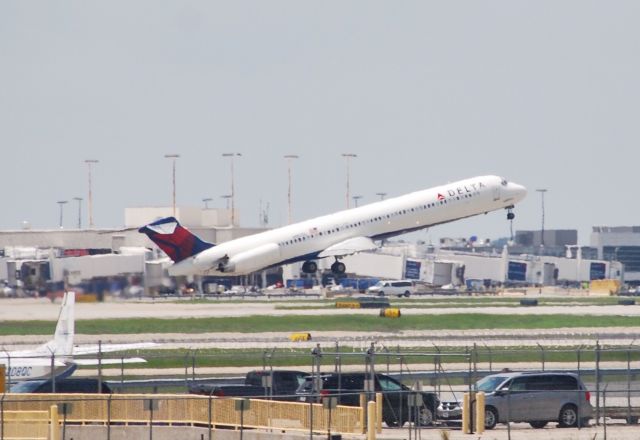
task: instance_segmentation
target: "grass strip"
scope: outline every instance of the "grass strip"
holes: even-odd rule
[[[173,350],[143,350],[135,353],[148,361],[144,364],[127,364],[126,369],[129,373],[138,368],[169,368],[234,367],[249,367],[262,368],[262,366],[284,367],[312,365],[312,357],[308,349],[278,350],[262,350],[258,349],[230,350],[213,349],[187,350],[171,349]],[[401,348],[403,365],[428,364],[436,364],[438,360],[442,363],[468,365],[469,359],[465,354],[472,356],[472,361],[479,363],[528,363],[541,365],[543,360],[546,364],[559,362],[577,364],[579,356],[580,363],[595,362],[595,351],[593,347],[587,348],[570,347],[537,349],[529,347],[514,347],[496,348],[489,351],[480,347],[474,352],[467,352],[463,349],[446,347],[441,349],[440,353],[436,353],[435,349]],[[622,349],[602,350],[600,358],[602,362],[625,361],[637,362],[640,358],[640,351],[627,351]],[[364,352],[345,346],[340,349],[342,365],[364,365]],[[397,366],[400,361],[398,356],[392,349],[388,354],[379,350],[375,357],[375,364],[379,366]],[[333,366],[337,360],[335,355],[321,357],[321,364],[325,366]],[[115,355],[105,354],[105,358],[119,358]],[[81,368],[94,369],[95,365]]]
[[[640,316],[610,316],[604,317],[577,315],[539,315],[533,314],[517,315],[463,314],[429,315],[405,315],[398,319],[387,319],[372,315],[363,315],[355,313],[347,315],[309,315],[227,317],[217,318],[193,318],[161,319],[153,318],[76,320],[76,333],[90,335],[112,334],[165,333],[181,333],[192,334],[212,332],[237,332],[244,333],[314,331],[373,331],[390,332],[407,330],[528,329],[543,329],[583,327],[592,328],[619,327],[640,327]],[[0,335],[45,335],[53,333],[55,324],[49,321],[0,321]]]

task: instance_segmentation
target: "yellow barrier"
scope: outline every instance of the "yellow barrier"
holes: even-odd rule
[[[469,393],[464,393],[463,397],[462,418],[462,432],[466,434],[470,434],[472,425],[471,424],[471,411],[470,413],[471,405],[471,399]]]
[[[476,429],[476,434],[482,434],[485,429],[485,392],[477,392],[476,395],[475,417]]]
[[[312,334],[303,332],[301,333],[292,333],[289,337],[289,339],[293,342],[307,341],[311,340],[311,335]]]
[[[396,308],[385,308],[380,310],[380,317],[395,318],[399,318],[401,315],[400,309]]]
[[[590,284],[590,291],[598,293],[607,293],[610,295],[617,295],[620,290],[620,281],[613,279],[604,279],[602,280],[592,280]]]
[[[240,427],[240,413],[235,410],[235,399],[190,395],[133,395],[59,394],[7,394],[3,403],[5,411],[48,410],[52,403],[61,402],[73,403],[65,419],[70,423],[85,424],[105,424],[109,421],[119,424],[149,424],[150,414],[144,404],[152,398],[157,404],[157,410],[154,406],[153,422],[169,425],[204,425]],[[251,399],[250,408],[243,414],[243,426],[250,428],[269,428],[309,432],[312,422],[314,431],[326,431],[328,427],[329,414],[322,404],[312,404],[297,402],[287,402]],[[338,406],[331,410],[331,432],[346,434],[360,434],[364,432],[364,407]],[[211,419],[209,419],[209,408],[211,408]]]
[[[97,302],[97,294],[95,293],[86,293],[82,294],[76,294],[75,302],[78,303],[93,303]]]
[[[50,415],[49,411],[3,411],[3,437],[6,439],[38,439],[47,440],[49,437],[49,429]]]
[[[482,434],[485,428],[485,394],[482,392],[472,392],[470,393],[464,393],[463,397],[462,418],[462,429],[463,433],[470,434],[474,433],[473,429],[475,429],[475,433]]]
[[[338,308],[361,308],[361,304],[359,302],[355,301],[336,301],[335,305],[337,309]]]

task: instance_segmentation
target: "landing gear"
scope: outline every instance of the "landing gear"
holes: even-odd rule
[[[302,266],[302,270],[303,272],[308,274],[312,274],[316,272],[318,268],[317,263],[314,261],[306,261]]]
[[[513,241],[513,221],[515,217],[515,213],[512,211],[513,207],[514,206],[510,206],[508,207],[507,208],[507,219],[510,223],[510,241],[514,242]]]
[[[341,275],[345,273],[346,271],[346,267],[344,263],[337,261],[331,265],[331,270],[333,274],[337,275]]]

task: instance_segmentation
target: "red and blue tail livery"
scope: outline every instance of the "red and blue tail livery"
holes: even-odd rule
[[[138,231],[145,234],[170,257],[173,262],[177,263],[214,246],[213,244],[203,241],[183,227],[179,223],[175,217],[166,217],[158,220],[145,226],[141,227]]]

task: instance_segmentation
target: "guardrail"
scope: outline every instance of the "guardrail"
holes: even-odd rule
[[[322,404],[314,403],[288,402],[253,399],[221,398],[191,395],[107,395],[85,394],[5,394],[0,413],[7,414],[18,411],[42,412],[54,405],[65,405],[65,423],[81,424],[128,425],[147,425],[160,424],[168,426],[189,426],[237,428],[255,428],[300,431],[329,431],[342,434],[362,434],[365,428],[364,407],[340,406],[325,408]],[[237,408],[240,401],[242,408]]]

